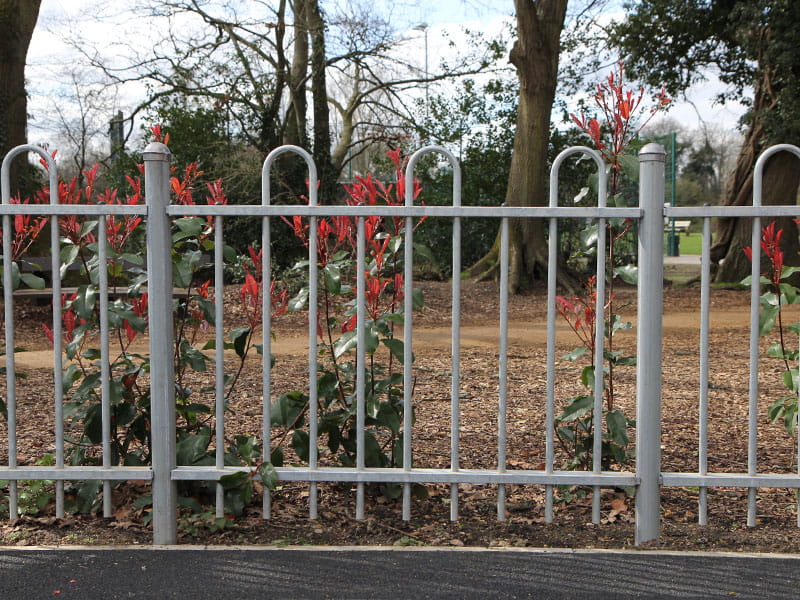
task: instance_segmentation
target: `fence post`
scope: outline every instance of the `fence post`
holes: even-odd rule
[[[637,322],[637,357],[636,472],[639,482],[636,498],[636,520],[635,543],[658,542],[660,526],[661,428],[663,269],[663,212],[665,193],[665,151],[662,145],[651,143],[644,146],[639,152],[640,170],[640,182],[639,203],[642,213],[639,229],[638,317]]]
[[[176,464],[173,343],[172,294],[173,286],[171,252],[171,227],[166,211],[169,201],[170,151],[164,144],[153,142],[148,145],[143,154],[145,173],[145,197],[148,208],[147,225],[148,306],[150,347],[151,435],[153,518],[153,543],[159,545],[177,543],[176,515],[177,489],[170,476]]]

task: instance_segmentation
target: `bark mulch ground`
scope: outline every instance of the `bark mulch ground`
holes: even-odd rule
[[[602,521],[598,526],[590,523],[591,496],[557,504],[555,524],[544,523],[544,490],[537,486],[507,486],[507,521],[497,521],[496,489],[490,486],[460,485],[460,521],[450,523],[448,486],[428,485],[428,499],[413,501],[412,520],[400,520],[400,504],[369,488],[366,521],[355,520],[354,490],[335,485],[320,485],[320,519],[307,519],[307,485],[285,484],[273,496],[272,519],[262,520],[257,500],[241,517],[219,530],[212,521],[183,513],[180,522],[180,544],[295,544],[536,546],[536,547],[625,548],[633,545],[634,500],[622,490],[602,490]],[[800,552],[797,501],[794,490],[759,489],[758,526],[746,528],[746,490],[716,489],[709,492],[709,526],[697,526],[698,489],[676,488],[662,490],[662,549]],[[713,290],[710,346],[708,469],[712,472],[747,472],[748,293],[736,290]],[[462,468],[493,468],[497,461],[498,343],[499,298],[496,284],[463,282],[460,449]],[[663,380],[663,471],[698,471],[699,290],[667,288],[665,291]],[[545,296],[541,292],[511,297],[508,365],[508,469],[542,469],[544,464]],[[415,319],[421,341],[415,341],[415,466],[448,467],[450,450],[450,287],[446,283],[422,282],[427,307]],[[114,518],[82,515],[56,521],[51,502],[37,514],[0,523],[0,545],[64,545],[64,544],[150,544],[151,532],[143,523],[145,511],[134,507],[135,498],[149,491],[142,482],[128,482],[114,489]],[[36,352],[18,355],[26,379],[19,380],[19,461],[31,464],[53,449],[52,367],[36,363]],[[774,359],[762,358],[758,449],[759,471],[784,473],[797,471],[797,443],[779,425],[770,423],[765,413],[773,399],[781,395],[781,365]],[[275,393],[308,387],[303,315],[290,315],[276,322]],[[260,432],[260,372],[257,358],[248,364],[231,402],[227,434]],[[40,353],[45,358],[49,349],[40,324],[50,319],[48,307],[23,300],[16,309],[17,345]],[[634,367],[618,369],[613,377],[618,405],[629,416],[636,416]],[[557,361],[557,396],[560,402],[582,390],[577,378],[583,364]],[[620,289],[615,302],[626,319],[636,322],[635,289]],[[561,324],[558,336],[559,356],[579,344],[570,331]],[[633,355],[636,344],[635,329],[617,336],[616,348]],[[238,315],[235,290],[230,291],[225,320],[235,327]],[[0,461],[7,461],[6,423],[0,422]],[[557,461],[567,458],[559,448]]]

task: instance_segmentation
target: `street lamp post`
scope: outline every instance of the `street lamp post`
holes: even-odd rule
[[[423,22],[414,27],[414,30],[423,32],[424,36],[424,75],[426,80],[424,85],[425,91],[425,107],[426,119],[428,118],[429,96],[429,81],[427,81],[429,76],[428,47],[428,37],[429,25]]]

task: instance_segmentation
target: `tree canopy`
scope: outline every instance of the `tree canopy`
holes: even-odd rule
[[[747,131],[735,169],[728,181],[723,202],[727,205],[749,204],[752,196],[752,173],[755,160],[763,149],[773,143],[800,143],[800,42],[800,4],[794,0],[650,0],[646,2],[626,2],[627,19],[614,27],[613,41],[624,53],[631,73],[650,83],[662,80],[673,94],[682,92],[712,69],[729,88],[721,99],[735,98],[751,107],[744,119]],[[722,263],[717,275],[717,281],[736,281],[745,275],[750,266],[740,249],[750,243],[750,222],[745,220],[719,219],[712,255],[713,261]],[[764,204],[794,204],[800,179],[797,159],[787,153],[780,153],[771,160],[765,171]],[[796,234],[796,225],[788,218],[779,224]],[[785,243],[796,242],[797,235],[785,235]],[[785,248],[787,255],[796,256],[796,248]]]

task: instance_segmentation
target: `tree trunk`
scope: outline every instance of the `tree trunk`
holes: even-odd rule
[[[751,205],[753,192],[753,169],[758,156],[766,147],[766,133],[758,115],[775,107],[774,91],[775,85],[768,70],[763,69],[764,74],[757,83],[754,97],[753,120],[747,132],[737,160],[736,168],[728,180],[722,204],[726,206],[742,206]],[[742,250],[752,243],[752,221],[748,219],[720,218],[716,224],[715,241],[711,251],[711,260],[719,265],[714,280],[719,283],[737,283],[751,273],[750,264]],[[772,157],[764,167],[762,205],[795,205],[800,182],[800,161],[793,154],[782,152]],[[784,229],[781,245],[786,257],[785,265],[800,265],[800,248],[797,226],[792,218],[775,219],[777,227]],[[762,219],[762,227],[769,224],[769,220]]]
[[[25,67],[28,48],[38,16],[41,0],[0,0],[0,160],[4,157],[10,149],[27,142],[27,97],[25,89]],[[11,193],[15,194],[18,189],[19,161],[26,158],[20,158],[11,170]]]
[[[337,177],[338,173],[334,170],[331,159],[331,148],[330,119],[326,81],[325,25],[320,9],[318,0],[306,0],[307,13],[306,17],[311,39],[311,80],[313,111],[313,156],[317,166],[320,185],[319,193],[321,200],[331,202],[335,199]]]
[[[295,0],[292,6],[294,23],[294,34],[292,63],[289,78],[289,92],[290,104],[286,119],[286,128],[284,136],[284,144],[293,144],[303,147],[307,146],[307,135],[306,131],[307,115],[306,87],[308,72],[308,59],[309,53],[308,30],[306,19],[306,8],[304,0]]]
[[[567,0],[515,0],[518,36],[510,54],[510,61],[516,68],[520,86],[518,111],[515,136],[505,203],[510,206],[546,206],[548,198],[547,189],[547,164],[551,109],[553,104],[557,82],[560,40],[566,14]],[[527,219],[514,222],[511,228],[509,285],[513,293],[537,279],[545,278],[547,269],[547,246],[544,220],[539,219]],[[469,270],[470,275],[486,275],[498,267],[499,237],[489,253]]]

